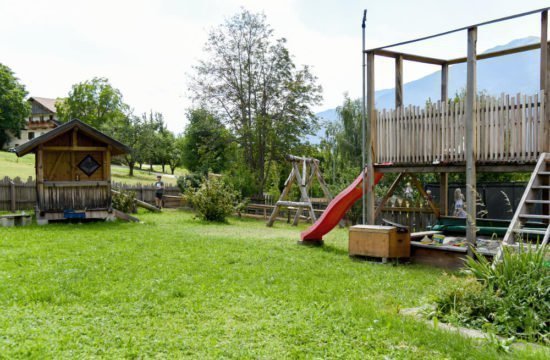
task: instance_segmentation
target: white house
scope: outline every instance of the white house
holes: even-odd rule
[[[58,118],[57,120],[55,104],[59,99],[54,99],[38,97],[32,97],[27,100],[31,105],[31,114],[27,120],[25,126],[21,131],[19,136],[12,136],[5,146],[8,149],[17,147],[36,137],[48,132],[59,125]]]

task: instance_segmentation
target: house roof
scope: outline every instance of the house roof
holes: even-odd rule
[[[49,111],[53,112],[51,113],[55,113],[57,112],[55,104],[61,100],[59,99],[55,99],[39,97],[31,97],[30,96],[29,101],[33,100],[42,106]]]
[[[119,155],[128,153],[132,150],[130,148],[87,124],[84,123],[77,119],[74,119],[59,126],[52,130],[21,145],[15,149],[15,153],[20,157],[34,151],[40,145],[52,139],[76,128],[83,133],[99,141],[111,146],[111,155]]]

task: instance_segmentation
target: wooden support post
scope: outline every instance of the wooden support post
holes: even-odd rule
[[[448,76],[449,72],[449,68],[448,64],[443,64],[441,67],[441,101],[445,103],[448,99],[448,84],[449,80]]]
[[[467,35],[468,33],[467,77],[465,115],[465,147],[466,169],[466,185],[467,221],[467,230],[468,254],[473,256],[472,249],[476,244],[476,219],[477,209],[476,202],[477,198],[476,181],[476,157],[477,153],[476,144],[476,118],[475,114],[476,110],[477,76],[476,61],[477,31],[477,27],[468,28]]]
[[[444,216],[448,216],[448,210],[449,206],[448,197],[448,173],[444,172],[446,173],[440,173],[440,215]]]
[[[14,212],[17,210],[16,203],[16,191],[15,182],[12,180],[10,180],[10,197],[11,207],[11,211]]]
[[[395,109],[399,108],[403,106],[403,55],[398,55],[395,59]]]
[[[374,225],[375,220],[374,177],[374,161],[373,146],[375,114],[375,92],[374,63],[375,57],[373,52],[367,52],[367,110],[366,133],[366,172],[367,170],[364,196],[366,196],[366,224],[370,225]]]

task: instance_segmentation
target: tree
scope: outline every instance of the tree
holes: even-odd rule
[[[67,98],[60,102],[56,103],[56,108],[60,122],[66,122],[76,118],[96,128],[100,129],[110,122],[116,121],[123,118],[127,115],[129,108],[123,101],[122,95],[120,91],[112,86],[106,78],[95,78],[73,85],[69,93]]]
[[[189,121],[184,132],[184,139],[182,140],[182,164],[189,170],[193,172],[206,173],[210,171],[217,173],[222,172],[227,166],[229,145],[232,140],[229,132],[218,118],[211,113],[204,109],[196,109],[189,111],[187,116]]]
[[[259,189],[263,191],[272,161],[282,161],[285,154],[298,144],[304,135],[312,132],[316,125],[316,119],[311,107],[321,101],[321,88],[307,66],[297,69],[286,47],[285,38],[274,39],[273,30],[266,22],[265,15],[252,13],[243,10],[210,32],[205,48],[207,58],[194,67],[196,73],[192,80],[191,91],[194,100],[198,101],[214,113],[221,115],[235,135],[244,157],[244,161],[253,172]]]
[[[182,165],[182,160],[184,141],[184,137],[180,136],[176,137],[172,132],[168,132],[167,137],[167,147],[168,145],[167,152],[167,164],[169,165],[172,176],[174,173],[176,168]]]
[[[28,103],[25,99],[27,95],[24,85],[19,82],[10,68],[0,63],[0,148],[1,150],[9,139],[10,134],[15,136],[19,136],[21,131],[30,112],[30,107]]]
[[[108,123],[105,127],[109,134],[122,143],[129,147],[131,151],[124,155],[124,160],[129,169],[129,176],[133,176],[135,165],[139,160],[141,155],[139,151],[141,148],[140,144],[142,140],[143,126],[139,117],[132,115],[130,115],[123,118]]]

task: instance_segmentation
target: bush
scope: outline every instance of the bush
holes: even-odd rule
[[[190,188],[186,191],[186,196],[202,219],[209,221],[214,221],[221,222],[225,221],[227,216],[234,212],[234,204],[236,200],[236,195],[235,191],[218,178],[212,178],[204,181],[198,189],[194,190]]]
[[[445,320],[467,326],[489,330],[496,334],[549,344],[548,336],[550,328],[550,268],[545,262],[546,247],[540,247],[535,250],[523,246],[518,253],[508,248],[504,249],[502,261],[494,266],[482,256],[476,253],[476,259],[468,257],[467,262],[467,267],[474,277],[466,281],[465,286],[456,286],[444,292],[436,301],[436,315]]]
[[[199,188],[201,184],[203,177],[201,174],[191,173],[193,174],[190,174],[178,177],[177,182],[177,184],[180,189],[182,193],[185,193],[189,191],[187,190],[195,190]]]
[[[127,190],[123,190],[118,193],[113,193],[112,198],[112,206],[116,209],[125,213],[137,213],[136,204],[136,196],[135,192]]]

